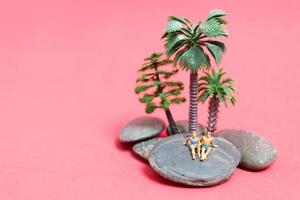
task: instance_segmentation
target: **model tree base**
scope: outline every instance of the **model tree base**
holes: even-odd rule
[[[167,138],[156,145],[152,151],[151,151],[148,159],[151,166],[155,171],[163,177],[172,181],[192,186],[205,187],[217,185],[224,182],[230,178],[239,163],[241,156],[237,149],[228,141],[222,138],[214,138],[215,143],[220,146],[212,150],[209,156],[205,161],[201,161],[198,159],[192,160],[191,158],[189,149],[183,145],[185,138],[190,134],[178,134]]]
[[[213,148],[206,160],[201,161],[197,158],[192,160],[188,146],[184,145],[184,138],[191,134],[179,134],[167,137],[155,137],[164,132],[164,123],[161,119],[154,117],[141,117],[133,120],[126,125],[120,132],[120,138],[121,142],[134,144],[132,149],[137,155],[149,161],[153,169],[163,177],[169,180],[191,186],[206,187],[220,184],[226,181],[234,172],[237,166],[243,169],[254,171],[262,170],[268,167],[275,161],[277,151],[273,144],[265,139],[254,134],[246,131],[231,129],[222,130],[216,133],[216,137],[214,137],[214,143],[220,146]],[[186,120],[179,120],[182,122],[186,123]],[[202,135],[202,132],[197,135]]]

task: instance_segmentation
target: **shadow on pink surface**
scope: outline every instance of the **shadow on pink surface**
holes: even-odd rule
[[[115,146],[118,150],[123,151],[128,151],[129,149],[129,152],[132,148],[133,144],[131,143],[124,143],[120,142],[118,138],[116,138],[115,141]]]

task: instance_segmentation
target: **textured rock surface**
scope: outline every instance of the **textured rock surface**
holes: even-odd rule
[[[277,152],[275,146],[264,138],[258,136],[253,133],[241,130],[227,129],[226,130],[222,130],[216,133],[216,137],[217,136],[224,138],[234,144],[240,152],[242,157],[239,167],[250,170],[260,170],[264,169],[268,167],[273,163],[276,158]]]
[[[139,117],[141,118],[137,118],[130,122],[122,129],[120,133],[119,138],[122,142],[134,142],[141,141],[145,139],[151,138],[159,134],[163,131],[165,126],[164,123],[161,119],[154,117]]]
[[[162,140],[164,139],[162,138],[155,138],[148,140],[138,143],[133,146],[133,151],[138,155],[143,158],[147,160],[150,152],[155,146],[156,144]]]
[[[188,120],[177,120],[179,121],[175,121],[177,127],[180,133],[187,133],[188,131]],[[204,126],[198,123],[198,131],[199,133],[203,133],[205,129]],[[166,132],[168,136],[172,135],[170,129],[170,128],[168,125]]]
[[[202,162],[197,159],[193,160],[191,158],[189,150],[187,146],[183,145],[186,134],[178,134],[169,137],[158,143],[151,151],[148,159],[151,167],[163,177],[172,181],[192,186],[204,187],[216,185],[226,181],[233,173],[240,160],[240,154],[236,148],[229,142],[221,138],[214,138],[214,143],[220,146],[218,148],[214,148],[208,158]]]

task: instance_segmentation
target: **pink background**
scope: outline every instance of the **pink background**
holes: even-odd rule
[[[97,0],[49,0],[2,1],[0,6],[0,200],[80,200],[109,199],[206,199],[241,199],[245,200],[256,199],[299,199],[300,191],[299,121],[300,101],[299,89],[300,85],[299,72],[300,3],[296,0],[258,1],[223,1],[209,0],[181,1],[177,0],[159,1],[123,1],[111,0],[106,2]],[[129,146],[121,145],[117,139],[120,128],[133,118],[144,115],[143,105],[139,104],[133,90],[138,67],[142,64],[143,58],[152,52],[162,50],[162,42],[160,38],[165,27],[168,15],[182,15],[194,21],[203,19],[211,8],[221,8],[228,12],[230,38],[226,39],[228,50],[222,65],[237,82],[240,93],[237,107],[221,110],[219,128],[240,128],[254,131],[272,141],[278,147],[278,158],[272,167],[259,173],[249,172],[238,169],[229,181],[217,187],[201,189],[181,187],[166,181],[156,174],[146,163],[132,154]],[[187,119],[187,104],[172,108],[176,119]],[[205,124],[207,114],[204,106],[199,106],[199,121]],[[187,83],[188,74],[184,72],[177,77]],[[164,117],[163,112],[156,112],[154,116]]]

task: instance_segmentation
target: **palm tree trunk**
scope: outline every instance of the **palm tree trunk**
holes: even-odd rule
[[[219,109],[219,105],[220,101],[218,97],[215,95],[210,99],[209,104],[209,108],[208,110],[209,114],[208,119],[208,123],[207,130],[213,134],[216,130],[217,121]]]
[[[165,109],[165,111],[168,121],[171,132],[172,135],[177,134],[179,133],[178,128],[177,129],[176,124],[172,115],[170,109]]]
[[[195,72],[190,74],[190,80],[189,101],[190,99],[189,106],[189,132],[197,132],[198,114],[198,104],[197,100],[198,86],[198,76],[197,72]]]

